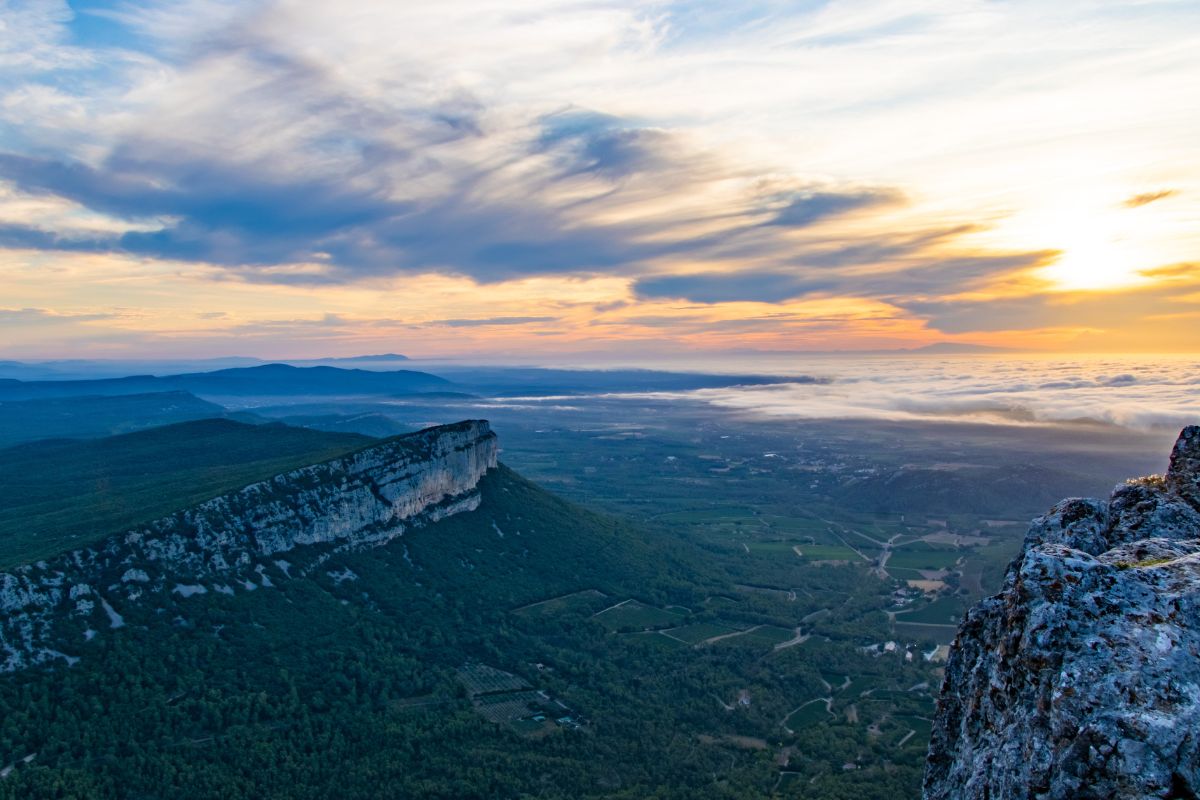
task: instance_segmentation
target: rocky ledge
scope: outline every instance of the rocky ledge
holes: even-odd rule
[[[497,462],[497,440],[486,421],[471,420],[389,439],[342,457],[297,469],[218,497],[82,549],[0,574],[0,673],[56,659],[73,660],[74,643],[64,636],[64,630],[85,628],[89,638],[98,630],[121,626],[121,608],[155,593],[172,592],[187,596],[215,591],[229,593],[252,590],[305,574],[340,549],[385,544],[410,529],[479,506],[478,482]]]
[[[1200,788],[1200,426],[1181,432],[1165,475],[1133,480],[1117,487],[1109,500],[1067,499],[1032,524],[1021,555],[1009,566],[1002,591],[971,609],[959,629],[947,666],[926,766],[924,793],[926,800],[981,800],[1095,798],[1197,798]]]

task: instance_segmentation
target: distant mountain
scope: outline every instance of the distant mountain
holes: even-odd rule
[[[403,370],[382,372],[321,366],[317,367],[299,367],[283,364],[268,365],[165,376],[146,375],[86,380],[0,381],[0,400],[18,400],[89,395],[123,395],[179,391],[187,391],[199,396],[216,397],[313,395],[336,396],[409,394],[452,389],[453,383],[425,372]]]
[[[28,361],[0,361],[0,378],[13,378],[26,381],[39,380],[84,380],[119,377],[131,375],[162,375],[243,367],[259,366],[269,362],[259,359],[244,357],[218,357],[205,359],[68,359]]]
[[[948,355],[965,354],[1006,353],[1021,352],[1010,348],[997,347],[968,343],[946,342],[939,342],[919,347],[901,350],[892,352],[919,354],[943,354]]]
[[[336,364],[343,363],[347,364],[360,363],[389,362],[401,362],[410,360],[406,355],[392,353],[373,355],[363,355],[347,357],[332,357],[328,358],[299,360],[293,359],[283,359],[284,362],[295,365],[320,364]]]
[[[184,390],[158,393],[109,396],[89,396],[0,401],[0,446],[47,438],[91,438],[130,432],[150,427],[191,420],[226,416],[227,412],[222,406],[202,400]]]
[[[439,372],[453,378],[456,384],[482,394],[510,394],[517,393],[544,394],[561,394],[604,392],[683,391],[704,388],[719,388],[740,385],[757,385],[781,383],[818,383],[823,379],[801,376],[785,377],[755,374],[728,375],[633,369],[585,370],[520,367],[449,366],[437,368]]]

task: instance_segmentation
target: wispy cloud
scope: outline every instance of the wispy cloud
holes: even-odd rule
[[[1102,326],[1107,299],[1089,296],[1071,307],[1038,272],[1098,236],[1099,224],[1061,225],[1062,208],[1099,207],[1139,222],[1120,236],[1144,261],[1107,266],[1131,288],[1137,320],[1180,311],[1170,294],[1137,286],[1167,280],[1152,267],[1194,261],[1200,242],[1190,212],[1200,180],[1186,156],[1200,130],[1200,113],[1177,102],[1200,78],[1190,56],[1200,11],[1186,3],[1152,2],[1123,7],[1078,3],[911,2],[718,3],[707,0],[549,0],[520,6],[488,0],[409,4],[362,0],[346,4],[140,0],[76,10],[55,0],[0,0],[0,245],[32,270],[56,263],[116,264],[189,287],[219,281],[252,284],[311,316],[324,306],[301,292],[395,291],[399,310],[356,294],[333,337],[382,315],[444,321],[421,331],[497,326],[542,335],[539,323],[584,327],[584,306],[609,321],[679,315],[666,306],[678,300],[709,306],[708,325],[733,319],[742,330],[771,324],[764,310],[736,307],[827,299],[882,304],[911,323],[906,334]],[[469,282],[479,300],[499,286],[540,279],[614,281],[608,291],[561,315],[550,288],[523,307],[461,310],[462,293],[448,292],[440,309],[403,293],[403,285],[431,276]],[[84,291],[74,269],[70,280],[0,285],[19,304],[79,307]],[[1085,24],[1086,43],[1065,50],[1056,32]],[[244,310],[209,322],[229,329],[262,316]],[[169,315],[161,293],[145,290],[138,299]],[[839,333],[852,340],[864,332],[848,313]]]
[[[547,316],[500,316],[502,317],[479,318],[467,318],[436,320],[423,324],[456,328],[502,326],[519,326],[532,324],[557,322],[559,318]]]
[[[1178,193],[1174,190],[1160,190],[1158,191],[1148,192],[1136,194],[1129,197],[1123,202],[1124,206],[1130,208],[1138,208],[1173,196]]]

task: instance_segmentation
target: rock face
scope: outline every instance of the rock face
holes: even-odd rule
[[[497,462],[497,440],[486,421],[474,420],[433,428],[384,441],[348,455],[288,472],[221,496],[85,548],[0,575],[0,673],[59,658],[74,660],[63,652],[84,639],[68,640],[65,630],[86,628],[87,635],[124,624],[119,608],[157,593],[174,592],[186,597],[209,592],[249,591],[304,574],[341,549],[384,544],[410,529],[479,506],[478,482]]]
[[[1009,567],[1002,591],[974,607],[964,619],[948,660],[925,772],[924,797],[928,800],[1006,800],[1013,798],[1194,798],[1200,795],[1200,427],[1185,428],[1175,445],[1167,475],[1131,481],[1117,488],[1108,502],[1069,498],[1032,523],[1021,554]]]

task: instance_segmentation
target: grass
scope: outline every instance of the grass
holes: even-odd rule
[[[90,441],[59,440],[28,443],[0,451],[0,570],[44,558],[85,545],[235,489],[295,468],[330,459],[370,444],[373,440],[357,434],[336,434],[278,425],[252,425],[210,418]]]
[[[1118,561],[1114,564],[1118,569],[1123,570],[1132,568],[1149,567],[1155,566],[1171,562],[1175,559],[1171,557],[1162,557],[1158,558],[1147,559],[1135,562]]]

